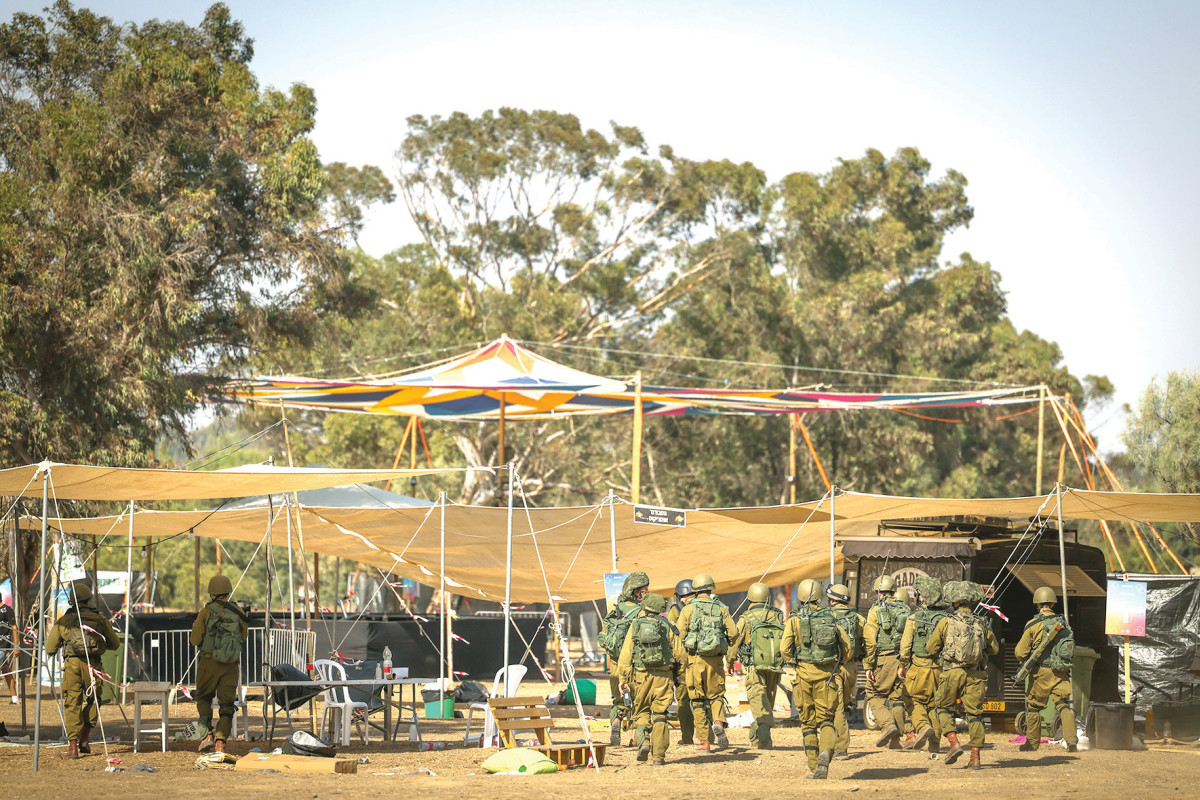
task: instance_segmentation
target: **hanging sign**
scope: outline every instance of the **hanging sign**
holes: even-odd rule
[[[1105,634],[1142,637],[1146,635],[1147,584],[1143,582],[1109,580],[1107,584],[1107,596],[1105,630]]]
[[[605,573],[604,577],[605,595],[608,610],[615,609],[625,580],[630,573]]]
[[[637,505],[634,511],[634,522],[664,526],[686,527],[686,512],[679,509],[663,508]]]

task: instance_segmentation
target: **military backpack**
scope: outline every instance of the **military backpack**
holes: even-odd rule
[[[598,636],[598,642],[608,655],[609,659],[613,661],[619,658],[627,633],[634,619],[640,612],[640,606],[635,603],[628,603],[626,608],[621,607],[627,604],[619,603],[606,614],[604,621],[604,628]]]
[[[930,658],[927,645],[929,639],[940,620],[949,616],[948,612],[943,609],[920,608],[909,615],[908,620],[913,622],[913,637],[912,644],[914,657]]]
[[[64,628],[62,648],[65,656],[90,659],[96,659],[102,656],[108,647],[105,637],[97,627],[101,624],[95,620],[85,620],[77,613],[69,616],[64,615],[62,622]]]
[[[1042,664],[1054,670],[1070,670],[1073,665],[1075,644],[1072,631],[1063,617],[1056,615],[1041,615],[1038,620],[1043,626],[1043,637],[1055,636],[1047,652],[1043,653]],[[1062,628],[1054,635],[1054,629],[1061,624]]]
[[[793,614],[798,620],[800,636],[796,659],[801,662],[822,665],[836,663],[839,659],[839,626],[833,614],[826,608],[806,608],[802,607]]]
[[[727,607],[716,597],[696,597],[691,604],[692,610],[688,628],[684,640],[684,648],[689,653],[704,656],[725,655],[729,644],[724,623],[724,615]]]
[[[784,634],[784,620],[781,610],[765,607],[754,612],[747,612],[747,636],[749,647],[749,659],[747,665],[759,671],[779,673],[783,671],[782,639]]]
[[[878,629],[876,637],[875,650],[877,654],[886,654],[894,652],[899,649],[905,623],[909,614],[909,606],[893,601],[880,601],[875,606]]]
[[[835,616],[838,624],[846,633],[851,645],[851,653],[848,657],[849,660],[857,660],[865,657],[865,643],[858,613],[854,610],[845,606],[840,606],[831,609],[831,613]]]
[[[635,619],[629,629],[629,635],[633,637],[632,651],[633,665],[639,669],[671,667],[673,659],[669,622],[656,614],[652,616],[642,616]]]
[[[205,633],[200,649],[202,654],[207,655],[219,663],[233,664],[239,661],[242,648],[242,640],[239,623],[242,616],[234,609],[221,603],[213,602],[206,606],[208,613],[205,625]]]
[[[977,667],[983,657],[986,637],[983,619],[968,612],[951,614],[947,618],[947,629],[943,647],[940,654],[942,668],[960,668],[973,669]]]

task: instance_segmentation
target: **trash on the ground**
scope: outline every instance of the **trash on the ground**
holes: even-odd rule
[[[754,719],[752,712],[747,711],[728,718],[726,727],[733,728],[749,728]]]
[[[853,785],[846,790],[849,792],[854,792],[859,791],[860,787],[857,785]]]
[[[362,756],[357,759],[357,764],[369,764],[371,759],[367,756]]]
[[[401,776],[415,776],[420,775],[437,777],[436,773],[426,768],[423,768],[412,771],[398,773]],[[397,773],[374,773],[377,774],[397,774]]]
[[[445,749],[446,742],[442,741],[425,741],[420,743],[419,748],[422,751],[439,751]]]
[[[130,772],[147,773],[156,773],[160,771],[147,764],[134,764],[129,770]]]
[[[201,755],[195,762],[197,768],[202,769],[216,769],[231,770],[235,768],[238,760],[235,756],[225,753],[208,752]]]
[[[112,772],[114,773],[119,772],[123,772],[127,771],[124,768],[110,765],[105,768],[105,772]]]
[[[294,731],[289,735],[281,749],[284,754],[303,756],[333,757],[336,753],[336,749],[326,744],[307,731]]]

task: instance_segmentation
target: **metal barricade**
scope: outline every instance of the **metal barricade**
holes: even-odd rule
[[[269,677],[270,667],[286,663],[303,670],[311,663],[316,639],[315,632],[283,629],[269,630],[260,627],[248,629],[248,639],[244,642],[240,661],[241,684],[259,681]],[[142,666],[147,680],[168,682],[174,684],[194,685],[196,680],[197,650],[190,642],[191,629],[180,630],[148,631],[142,634]]]

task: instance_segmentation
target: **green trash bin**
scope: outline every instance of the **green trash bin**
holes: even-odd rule
[[[1072,674],[1073,692],[1073,707],[1076,712],[1077,724],[1081,724],[1086,718],[1089,705],[1094,664],[1101,657],[1096,651],[1081,645],[1075,645]],[[1050,703],[1039,712],[1043,720],[1043,730],[1049,732],[1055,739],[1063,734],[1056,727],[1056,708]],[[1026,681],[1026,692],[1031,682],[1032,675]]]
[[[580,703],[584,705],[595,705],[596,699],[596,682],[590,679],[576,678],[575,683],[579,688]],[[572,685],[568,683],[563,693],[561,702],[566,703],[575,703],[575,698],[574,693],[572,689]]]

